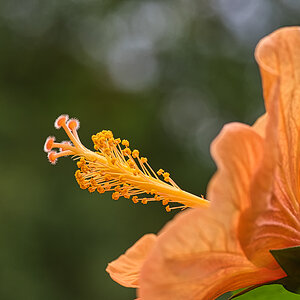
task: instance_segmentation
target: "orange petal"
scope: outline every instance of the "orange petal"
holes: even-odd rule
[[[271,103],[273,100],[271,96],[271,92],[274,87],[275,82],[279,80],[280,84],[280,90],[278,111],[279,115],[279,137],[278,135],[279,147],[280,176],[279,181],[280,189],[283,190],[287,197],[287,201],[285,201],[285,206],[289,206],[295,215],[299,213],[300,195],[299,182],[300,184],[300,135],[300,51],[300,27],[287,27],[278,30],[261,40],[257,47],[255,54],[262,76],[264,96],[267,110],[269,112]]]
[[[266,123],[267,117],[267,113],[264,114],[256,120],[257,121],[253,124],[252,128],[260,135],[264,138],[265,136]]]
[[[263,148],[263,140],[261,136],[256,133],[254,129],[247,125],[236,123],[232,123],[225,126],[221,132],[212,144],[211,149],[212,156],[216,162],[218,169],[216,173],[210,181],[208,188],[207,198],[212,201],[212,206],[215,210],[215,213],[219,215],[225,225],[232,229],[235,229],[240,212],[244,210],[250,205],[249,190],[251,181],[262,160]]]
[[[157,236],[153,234],[146,234],[140,239],[130,248],[122,255],[117,259],[109,264],[106,270],[109,274],[113,280],[126,287],[131,287],[135,288],[138,287],[139,277],[141,267],[150,250],[151,250],[157,238]]]
[[[212,145],[212,153],[218,165],[218,169],[209,186],[208,198],[212,203],[208,209],[194,209],[179,215],[165,227],[160,234],[154,247],[141,270],[139,297],[145,300],[150,299],[212,299],[226,292],[251,285],[277,279],[285,275],[281,269],[271,270],[264,268],[259,268],[252,264],[245,256],[240,246],[237,234],[237,227],[240,214],[249,206],[250,201],[249,194],[250,184],[253,177],[262,160],[263,140],[251,127],[241,124],[234,123],[225,126]]]
[[[178,214],[174,221],[170,222],[159,236],[154,247],[141,270],[139,297],[144,300],[158,299],[163,300],[175,299],[198,300],[214,299],[223,293],[256,284],[270,281],[286,276],[281,269],[273,270],[258,268],[248,261],[241,251],[234,235],[230,235],[225,225],[215,213],[215,209],[209,208],[208,210],[202,209],[194,209]]]
[[[300,44],[300,28],[288,28],[277,31],[262,41],[257,48],[256,55],[262,71],[264,86],[268,90],[265,94],[268,112],[264,124],[265,130],[264,153],[263,163],[254,178],[251,189],[251,207],[242,215],[240,223],[240,240],[244,250],[249,259],[258,266],[279,267],[269,252],[270,249],[276,249],[300,245],[299,198],[299,138],[298,140],[300,121],[300,96],[296,96],[300,91],[299,87],[293,86],[298,79],[300,85],[300,57],[298,51]]]

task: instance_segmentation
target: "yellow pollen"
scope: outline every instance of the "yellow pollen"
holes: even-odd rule
[[[96,187],[94,187],[90,186],[88,189],[89,192],[94,192],[96,189]]]
[[[92,187],[96,187],[97,189],[97,183],[95,179],[93,178],[92,179],[91,177],[90,184]]]
[[[112,199],[117,200],[121,197],[132,200],[134,204],[139,202],[143,204],[154,201],[161,201],[165,208],[168,212],[174,209],[184,209],[188,207],[209,207],[209,202],[203,196],[199,197],[182,190],[171,178],[169,173],[160,168],[156,174],[150,166],[146,157],[140,157],[140,152],[136,149],[131,151],[129,147],[129,141],[125,139],[115,138],[110,130],[104,130],[92,136],[95,152],[88,149],[81,144],[77,132],[77,128],[79,128],[79,122],[73,118],[67,124],[68,116],[64,115],[58,118],[55,124],[57,128],[63,128],[70,139],[70,142],[56,143],[54,137],[49,137],[45,144],[45,149],[48,153],[48,157],[51,163],[55,163],[58,158],[64,156],[72,156],[76,159],[78,159],[77,164],[78,169],[75,173],[75,177],[81,189],[88,189],[89,192],[97,191],[101,194],[107,191],[112,191]],[[60,152],[50,151],[54,148],[58,148]],[[169,206],[177,203],[182,206]],[[163,180],[159,179],[162,174]]]
[[[133,196],[132,199],[132,200],[135,204],[139,202],[138,199],[138,197],[137,196]]]
[[[132,156],[133,158],[137,158],[139,155],[139,151],[135,149],[135,150],[132,151]]]
[[[169,200],[167,199],[163,199],[162,202],[163,205],[167,205],[169,202]]]
[[[110,155],[110,149],[108,148],[104,149],[103,151],[106,155]]]
[[[121,139],[119,138],[118,138],[114,140],[115,144],[117,145],[121,143]]]
[[[128,148],[124,148],[126,149],[122,150],[123,155],[129,156],[131,154],[131,150]]]
[[[105,189],[101,186],[100,185],[97,189],[97,191],[101,194],[105,192]]]
[[[156,194],[156,190],[152,189],[150,192],[151,195],[155,195]]]
[[[120,193],[118,192],[114,192],[112,195],[112,199],[114,200],[118,200],[120,196]]]
[[[168,172],[164,172],[163,175],[164,178],[171,176],[170,175]]]
[[[147,158],[145,157],[141,157],[141,162],[144,163],[142,164],[147,163]]]
[[[170,181],[170,174],[168,172],[164,172],[163,175],[165,181],[168,182]]]
[[[163,169],[159,169],[157,172],[158,175],[162,175],[164,172],[164,170]]]
[[[106,181],[110,181],[112,178],[113,177],[109,174],[105,174],[107,175],[104,175],[104,180]]]
[[[123,141],[122,139],[122,145],[126,147],[129,147],[129,141],[124,139]]]

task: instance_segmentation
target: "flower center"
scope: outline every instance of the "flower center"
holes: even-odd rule
[[[79,169],[75,172],[75,177],[81,189],[87,189],[91,192],[97,191],[101,193],[108,191],[112,192],[112,199],[117,200],[121,197],[130,199],[135,203],[141,202],[142,204],[146,204],[151,201],[160,201],[168,212],[174,209],[184,209],[188,207],[206,207],[210,204],[203,196],[199,197],[182,190],[178,186],[171,178],[169,173],[161,169],[155,173],[149,164],[147,158],[141,157],[138,150],[131,151],[128,141],[114,138],[112,131],[104,130],[92,136],[95,152],[88,149],[82,145],[78,136],[77,131],[79,127],[79,121],[75,119],[68,119],[68,115],[61,115],[55,122],[55,127],[58,129],[62,127],[71,140],[66,142],[56,143],[54,137],[48,137],[45,143],[44,149],[48,154],[48,159],[54,165],[59,157],[72,155],[77,160],[77,165]],[[59,152],[53,151],[52,148],[58,148]],[[182,204],[174,206],[173,203]]]

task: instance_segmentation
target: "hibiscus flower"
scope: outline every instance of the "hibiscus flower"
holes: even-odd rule
[[[227,124],[211,145],[211,152],[218,169],[208,186],[207,199],[211,201],[210,208],[196,208],[180,213],[162,229],[158,235],[146,235],[124,254],[108,266],[107,270],[113,279],[125,286],[137,287],[139,297],[144,300],[161,299],[214,299],[226,292],[270,282],[286,276],[286,274],[271,254],[269,250],[280,249],[300,245],[300,197],[299,190],[300,170],[300,147],[300,27],[281,28],[261,40],[256,49],[255,56],[261,70],[266,112],[253,126],[236,123]]]
[[[177,208],[184,209],[157,234],[147,234],[134,244],[126,253],[108,265],[107,270],[112,278],[123,286],[137,288],[138,297],[144,300],[195,299],[214,299],[226,292],[274,281],[286,277],[287,273],[270,252],[270,250],[283,249],[300,245],[300,223],[299,219],[300,141],[300,27],[291,27],[281,29],[264,38],[257,47],[255,55],[261,71],[266,112],[253,126],[237,123],[227,124],[211,145],[211,152],[218,169],[209,184],[206,198],[196,196],[182,190],[171,178],[169,173],[161,169],[156,173],[152,170],[145,157],[140,157],[138,150],[130,150],[128,141],[114,138],[112,132],[105,130],[92,137],[96,152],[89,150],[82,145],[77,134],[79,122],[64,115],[60,116],[55,123],[57,128],[63,127],[72,142],[56,143],[54,137],[48,137],[44,147],[50,162],[55,163],[58,157],[72,155],[80,160],[76,163],[80,169],[76,171],[75,176],[81,188],[100,192],[113,191],[112,198],[117,201],[121,196],[145,204],[151,201],[161,201],[168,211]],[[59,152],[52,151],[53,148],[60,148]],[[180,206],[173,205],[180,202]]]

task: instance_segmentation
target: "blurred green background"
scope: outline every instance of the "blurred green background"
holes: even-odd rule
[[[86,146],[91,147],[91,135],[103,129],[110,129],[118,136],[129,139],[132,146],[148,157],[153,169],[167,169],[180,187],[195,194],[204,194],[208,182],[215,169],[209,153],[209,144],[227,121],[239,121],[251,124],[263,111],[259,73],[253,57],[254,47],[261,37],[281,26],[298,24],[300,11],[300,1],[222,0],[117,1],[109,0],[5,0],[0,2],[0,122],[1,151],[0,196],[0,299],[9,300],[66,300],[133,299],[136,291],[124,288],[112,281],[105,271],[107,263],[116,258],[145,233],[158,231],[175,213],[166,213],[160,204],[136,205],[125,199],[112,201],[110,195],[93,194],[80,190],[74,178],[75,163],[68,159],[60,159],[56,166],[50,165],[42,148],[47,135],[55,135],[59,141],[67,138],[63,133],[54,129],[53,122],[58,115],[66,113],[81,120],[80,136]]]

